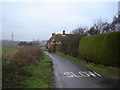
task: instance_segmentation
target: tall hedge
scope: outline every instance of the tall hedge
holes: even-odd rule
[[[66,36],[65,36],[63,40],[60,42],[62,42],[60,46],[59,47],[59,51],[67,55],[74,56],[74,57],[78,57],[79,56],[78,52],[79,42],[80,41],[82,37],[87,36],[84,34],[71,34]]]
[[[93,62],[99,64],[114,66],[120,67],[119,65],[120,61],[120,32],[111,32],[113,33],[108,33],[102,34],[91,36],[87,36],[82,38],[79,44],[79,53],[80,57],[82,57],[89,62]]]

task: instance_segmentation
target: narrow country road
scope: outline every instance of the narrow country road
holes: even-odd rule
[[[74,63],[75,62],[69,61],[69,60],[57,55],[52,54],[47,52],[44,52],[48,55],[49,55],[53,63],[54,74],[55,86],[57,88],[106,88],[106,87],[110,88],[114,88],[118,87],[118,80],[114,79],[108,78],[96,72],[82,66]]]

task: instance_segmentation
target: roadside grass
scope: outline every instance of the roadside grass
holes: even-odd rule
[[[26,73],[28,73],[32,75],[32,77],[26,77],[22,76],[22,78],[26,78],[26,80],[22,81],[22,85],[23,84],[28,86],[24,88],[53,88],[53,87],[50,81],[51,81],[52,71],[52,61],[51,61],[49,56],[45,55],[44,56],[43,60],[37,62],[37,65],[35,66],[29,65],[31,66],[27,66],[24,68]]]
[[[70,60],[76,63],[86,67],[100,73],[107,76],[111,77],[120,78],[120,69],[119,69],[115,67],[106,66],[100,65],[96,65],[93,63],[87,63],[85,60],[76,58],[68,55],[64,55],[63,53],[59,52],[55,52],[54,54],[61,56]]]
[[[2,87],[5,88],[53,88],[53,86],[51,82],[52,70],[52,61],[51,61],[49,56],[46,55],[41,52],[40,48],[36,48],[32,47],[28,48],[24,47],[26,48],[23,48],[23,50],[19,50],[18,51],[16,47],[16,50],[11,50],[14,48],[3,48],[3,50],[9,50],[4,52],[9,52],[10,55],[14,54],[13,55],[14,57],[8,57],[4,56],[2,59]],[[17,58],[15,60],[14,56],[15,57]],[[35,59],[39,58],[38,59],[38,60]],[[4,54],[7,55],[9,54]],[[17,50],[17,52],[15,51]],[[28,54],[30,55],[27,55]],[[21,60],[22,59],[24,60]],[[32,61],[29,61],[30,60]]]

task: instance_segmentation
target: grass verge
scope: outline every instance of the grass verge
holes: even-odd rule
[[[35,66],[29,65],[31,66],[26,66],[24,69],[26,70],[24,71],[30,74],[31,74],[32,77],[28,77],[22,76],[22,78],[26,78],[26,80],[22,81],[22,84],[27,85],[25,88],[53,88],[53,87],[50,81],[51,81],[52,72],[52,68],[51,64],[52,66],[52,61],[51,61],[49,56],[45,55],[44,56],[43,60],[40,61],[36,63],[38,64]]]
[[[59,52],[55,52],[54,54],[61,56],[70,60],[76,63],[86,67],[93,70],[98,72],[104,75],[111,77],[120,78],[120,69],[113,67],[100,65],[96,65],[92,63],[88,63],[85,61],[81,59],[76,58],[68,55],[64,55],[63,53]]]

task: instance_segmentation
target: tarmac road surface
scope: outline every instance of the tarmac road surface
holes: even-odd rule
[[[46,52],[44,52],[48,55],[49,55],[53,63],[54,75],[53,77],[55,81],[55,87],[58,88],[117,88],[118,86],[118,79],[109,78],[105,76],[100,74],[100,73],[93,71],[87,68],[73,62],[60,56],[56,55]]]

